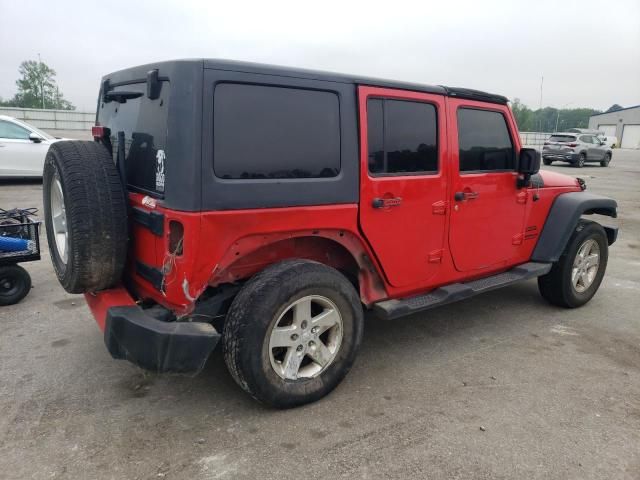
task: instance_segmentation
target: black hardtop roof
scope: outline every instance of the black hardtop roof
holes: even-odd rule
[[[353,75],[289,67],[222,59],[181,59],[134,67],[137,72],[159,68],[159,75],[163,75],[163,67],[174,67],[181,63],[193,63],[202,62],[205,69],[225,70],[230,71],[282,76],[288,77],[371,86],[407,90],[444,95],[460,98],[502,104],[506,104],[509,100],[504,96],[466,88],[439,86],[389,80]],[[116,79],[126,72],[132,69],[127,69],[104,76],[103,79]]]
[[[218,59],[204,59],[204,67],[210,69],[226,70],[301,78],[344,83],[417,91],[451,96],[495,103],[506,104],[509,100],[503,96],[466,88],[427,85],[408,82],[389,80],[345,74],[257,63]]]

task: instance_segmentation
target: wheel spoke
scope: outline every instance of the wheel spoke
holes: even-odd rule
[[[300,368],[301,363],[304,357],[304,353],[298,351],[294,348],[289,348],[285,356],[283,364],[283,374],[285,378],[289,379],[294,380],[298,378],[298,372]]]
[[[317,364],[322,367],[323,367],[329,363],[332,357],[331,353],[325,344],[318,340],[315,345],[308,350],[307,355]]]
[[[590,283],[588,273],[585,271],[584,270],[580,276],[582,286],[586,288]]]
[[[586,257],[585,262],[586,262],[585,267],[588,269],[592,267],[597,266],[599,263],[599,255],[595,253],[592,253]]]
[[[52,215],[52,219],[55,232],[60,233],[62,233],[63,226],[62,219],[63,221],[63,216],[62,212],[58,212],[58,213]]]
[[[313,327],[319,327],[318,335],[320,335],[340,322],[339,314],[332,308],[326,308],[323,312],[316,316],[312,318],[311,322]]]
[[[290,326],[282,327],[275,327],[271,333],[270,342],[270,348],[283,347],[290,347],[298,344],[292,340],[291,336],[296,332],[297,328],[294,324]]]
[[[578,283],[580,275],[579,274],[580,270],[576,267],[574,267],[572,271],[572,278],[571,280],[574,287],[576,287]]]
[[[294,316],[293,323],[299,327],[303,321],[309,321],[311,318],[311,300],[307,299],[304,299],[295,304],[294,309]]]

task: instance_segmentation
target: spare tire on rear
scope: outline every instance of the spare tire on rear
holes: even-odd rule
[[[115,286],[120,282],[125,263],[127,251],[127,209],[126,192],[110,153],[103,144],[89,141],[62,141],[52,144],[46,156],[43,177],[43,196],[46,230],[51,258],[58,280],[68,293],[96,292]]]

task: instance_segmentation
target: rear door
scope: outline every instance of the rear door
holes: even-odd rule
[[[517,252],[521,243],[527,197],[526,189],[517,189],[516,154],[520,147],[516,128],[507,106],[448,98],[448,127],[452,156],[451,182],[452,186],[450,196],[453,206],[450,215],[449,242],[456,270],[464,272],[487,269],[496,269],[508,265]]]
[[[445,105],[444,96],[362,86],[359,90],[361,164],[360,221],[361,229],[372,247],[390,284],[397,287],[425,283],[438,272],[442,260],[446,226],[447,146],[445,131]]]

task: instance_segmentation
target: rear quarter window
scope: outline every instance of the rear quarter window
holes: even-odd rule
[[[214,170],[216,177],[224,179],[284,179],[336,177],[340,171],[340,113],[338,96],[334,92],[269,86],[229,83],[219,83],[214,90],[213,155]]]

